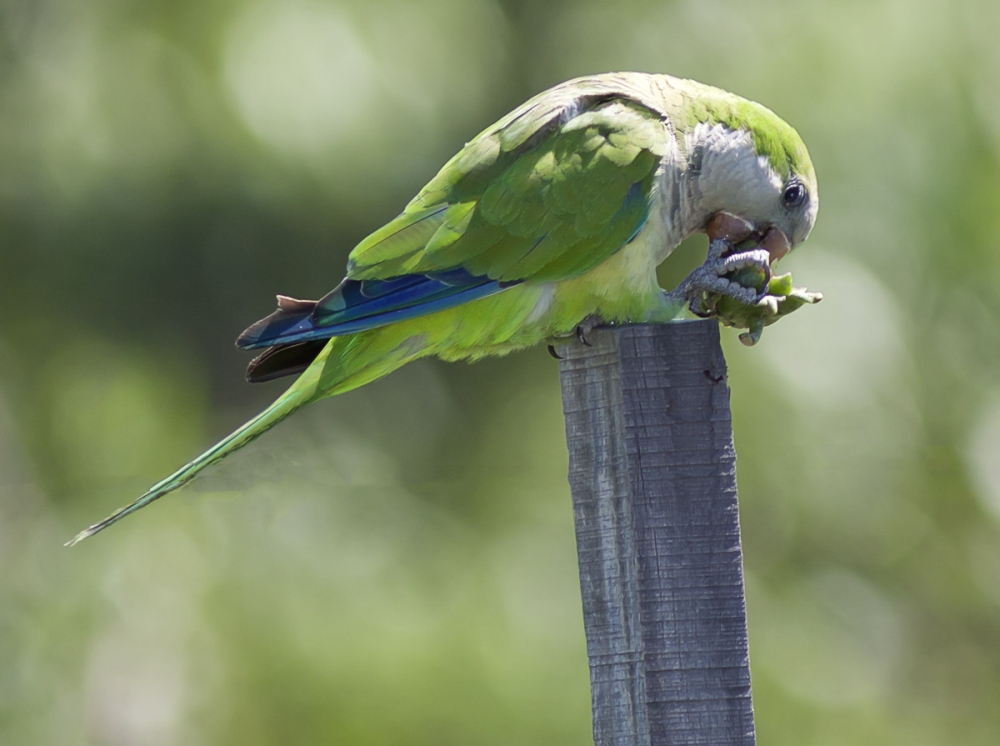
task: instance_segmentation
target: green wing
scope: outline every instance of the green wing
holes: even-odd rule
[[[349,256],[348,279],[373,280],[456,270],[502,282],[552,282],[577,276],[597,266],[628,242],[645,223],[654,176],[671,136],[662,116],[630,99],[606,95],[590,97],[538,98],[479,135],[447,163],[397,218],[361,242]]]

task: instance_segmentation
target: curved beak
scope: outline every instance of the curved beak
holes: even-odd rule
[[[738,244],[750,237],[754,230],[753,224],[741,217],[724,211],[718,211],[712,217],[704,229],[710,240],[725,240],[732,244]]]
[[[767,250],[769,255],[771,265],[775,263],[790,251],[791,247],[790,241],[786,234],[781,229],[776,226],[771,226],[766,233],[761,241],[761,246]]]
[[[732,244],[737,244],[751,237],[759,238],[758,244],[768,252],[771,265],[776,262],[790,251],[791,243],[786,233],[775,225],[770,226],[762,236],[755,229],[753,224],[743,218],[724,211],[716,212],[705,227],[705,232],[711,240],[725,240]]]

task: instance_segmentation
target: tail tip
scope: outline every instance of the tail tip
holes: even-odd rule
[[[65,547],[71,547],[76,545],[82,541],[98,533],[127,515],[137,509],[136,505],[137,502],[116,511],[103,520],[97,523],[92,525],[76,534],[73,538],[64,544]]]
[[[93,526],[77,533],[72,539],[64,543],[63,547],[72,547],[96,533],[101,529]]]

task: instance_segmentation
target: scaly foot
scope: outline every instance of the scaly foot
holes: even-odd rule
[[[593,329],[602,324],[600,320],[593,316],[589,316],[577,325],[575,332],[577,338],[579,342],[588,347],[593,346],[588,338]]]
[[[559,353],[558,348],[571,342],[574,338],[581,344],[588,347],[592,346],[589,337],[593,329],[603,326],[615,326],[614,322],[606,322],[597,316],[591,315],[585,318],[572,330],[549,338],[548,349],[550,355],[557,360],[563,359]]]
[[[712,240],[705,262],[693,271],[672,291],[665,293],[664,304],[682,307],[686,302],[692,312],[702,317],[710,312],[704,305],[705,295],[730,297],[741,303],[751,305],[756,303],[767,295],[767,288],[771,276],[768,251],[757,248],[732,253],[732,244],[724,239]],[[736,276],[745,272],[747,276],[755,281],[753,286],[742,284]]]

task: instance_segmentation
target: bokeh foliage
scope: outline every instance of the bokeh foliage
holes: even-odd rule
[[[995,0],[758,1],[298,0],[0,0],[0,742],[14,744],[585,744],[589,738],[589,699],[556,369],[543,350],[471,366],[425,362],[299,415],[198,484],[70,552],[59,545],[79,528],[123,503],[262,407],[282,385],[246,386],[233,338],[270,309],[274,292],[315,298],[339,280],[349,247],[393,215],[445,159],[480,129],[533,93],[568,76],[617,69],[663,71],[712,83],[766,103],[800,129],[818,167],[823,207],[812,240],[786,262],[798,281],[828,297],[766,331],[760,347],[744,350],[727,330],[747,569],[755,703],[761,744],[995,744],[1000,742],[1000,39]],[[663,270],[676,280],[700,248],[691,244]]]

